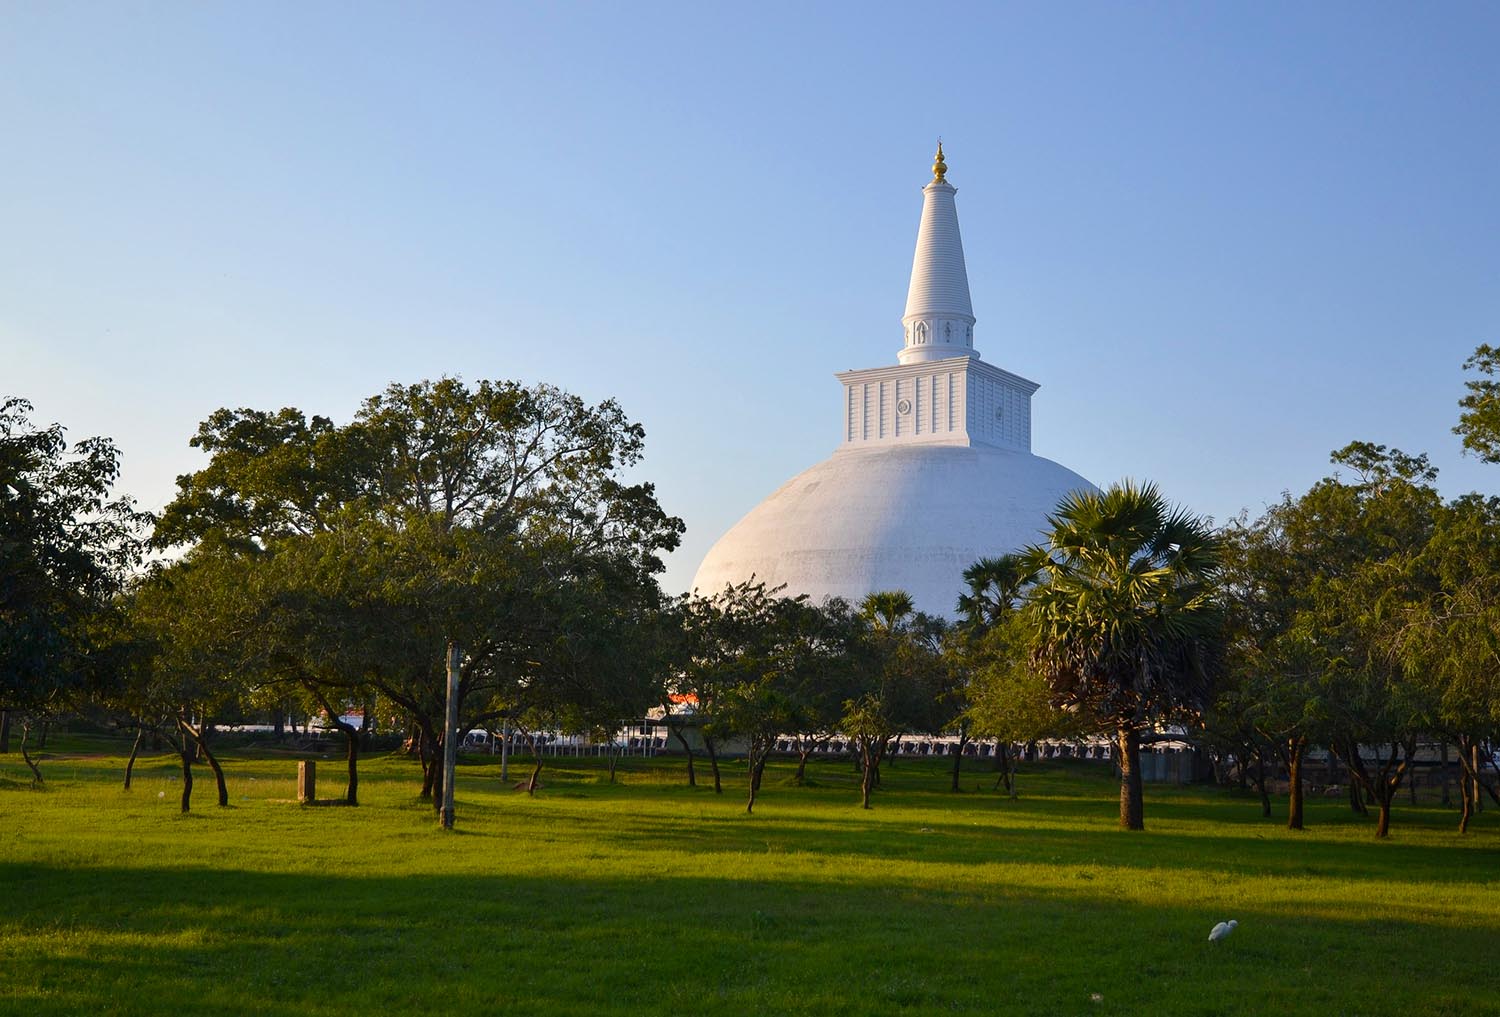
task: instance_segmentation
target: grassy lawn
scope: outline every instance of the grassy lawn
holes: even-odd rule
[[[1295,835],[1260,817],[1257,802],[1212,789],[1148,787],[1145,834],[1122,834],[1109,773],[1076,763],[1023,770],[1020,801],[993,795],[988,772],[965,773],[965,793],[951,794],[939,761],[903,761],[889,771],[873,812],[859,810],[855,777],[844,763],[817,766],[811,788],[787,787],[788,768],[770,771],[755,816],[743,814],[743,770],[731,767],[725,795],[685,787],[680,760],[630,761],[614,786],[592,760],[550,762],[535,800],[503,787],[488,761],[460,769],[457,833],[444,835],[416,796],[416,768],[404,759],[373,759],[362,770],[360,809],[295,805],[293,757],[226,753],[232,808],[215,808],[211,775],[202,768],[191,816],[178,814],[172,758],[144,758],[132,792],[120,790],[121,743],[55,738],[43,790],[32,790],[18,754],[0,757],[0,1014],[417,1014],[421,1013],[827,1015],[918,1013],[1089,1014],[1500,1014],[1500,810],[1487,810],[1461,839],[1453,810],[1401,807],[1387,843],[1340,802],[1310,802],[1307,831]],[[323,795],[341,791],[337,752],[319,767]],[[1242,923],[1226,942],[1207,944],[1208,928],[1227,917]]]

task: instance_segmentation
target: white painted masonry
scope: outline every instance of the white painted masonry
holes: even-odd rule
[[[713,546],[696,572],[694,589],[706,595],[753,576],[792,595],[839,596],[854,601],[877,590],[906,589],[920,610],[952,617],[963,586],[962,571],[979,558],[998,555],[1038,540],[1049,511],[1069,492],[1093,487],[1087,480],[1054,462],[1031,454],[1031,398],[1039,385],[982,361],[973,346],[973,316],[952,188],[940,147],[932,181],[927,185],[903,324],[907,338],[897,365],[841,372],[843,429],[839,446],[830,458],[794,477],[749,513]]]
[[[936,179],[924,187],[924,202],[903,322],[905,345],[899,354],[899,363],[906,364],[964,356],[978,356],[973,347],[973,330],[976,320],[973,314],[954,197],[956,188],[942,180]]]

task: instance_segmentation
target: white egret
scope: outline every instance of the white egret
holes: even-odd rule
[[[1214,926],[1209,935],[1208,940],[1211,942],[1216,942],[1225,938],[1236,928],[1238,924],[1237,920],[1230,920],[1226,922],[1220,922]]]

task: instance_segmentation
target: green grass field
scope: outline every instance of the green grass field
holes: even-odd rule
[[[632,761],[612,786],[594,760],[550,762],[535,800],[501,786],[493,764],[460,768],[458,832],[444,835],[416,796],[416,767],[402,759],[373,759],[363,768],[361,808],[308,808],[295,805],[293,757],[226,753],[232,808],[215,808],[211,776],[202,769],[192,815],[179,815],[170,756],[141,761],[133,792],[120,790],[120,743],[54,738],[45,790],[32,790],[19,755],[0,756],[0,1012],[31,1015],[154,1014],[764,1014],[1500,1014],[1500,809],[1483,812],[1467,838],[1456,835],[1456,813],[1433,806],[1400,809],[1388,843],[1340,802],[1313,801],[1301,835],[1260,818],[1257,802],[1215,789],[1147,787],[1147,832],[1121,833],[1109,774],[1079,763],[1023,770],[1020,801],[990,793],[993,776],[976,768],[953,795],[940,761],[904,761],[887,772],[873,812],[858,809],[855,777],[845,764],[821,764],[807,789],[786,786],[787,769],[770,771],[756,815],[744,815],[742,768],[730,767],[726,795],[685,787],[681,760]],[[341,791],[337,753],[319,768],[323,795]],[[1206,943],[1209,927],[1231,916],[1242,924],[1226,942]]]

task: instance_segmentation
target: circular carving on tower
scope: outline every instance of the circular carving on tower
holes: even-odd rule
[[[905,415],[911,413],[912,405],[910,399],[902,398],[897,401],[896,408],[899,414]]]

